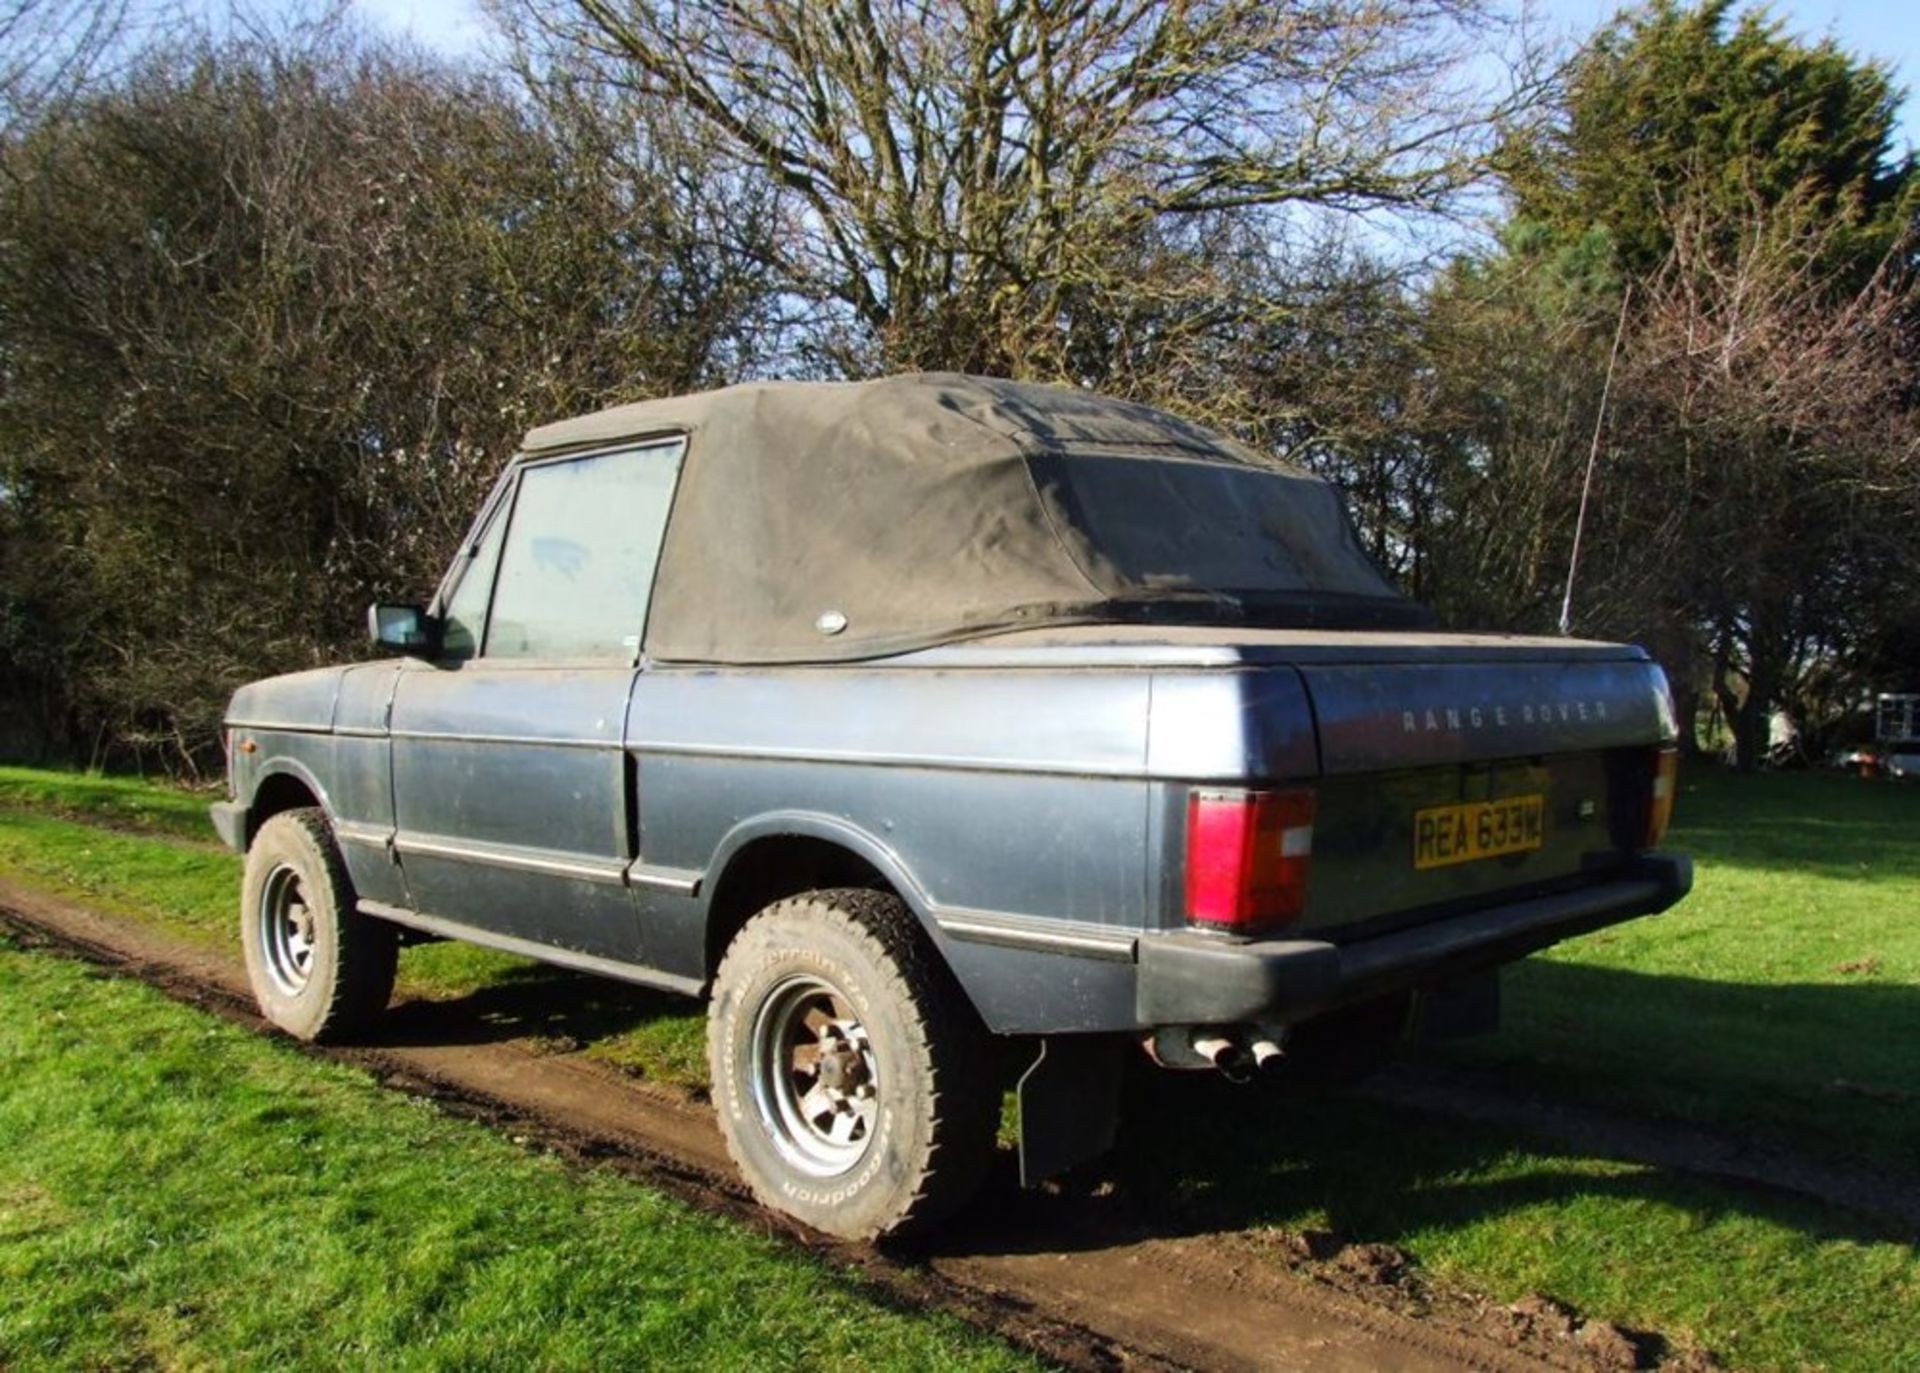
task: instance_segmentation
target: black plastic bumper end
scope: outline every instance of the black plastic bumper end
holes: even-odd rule
[[[1647,853],[1623,874],[1604,882],[1449,917],[1384,936],[1343,944],[1312,940],[1235,941],[1200,932],[1178,931],[1143,936],[1139,946],[1137,1013],[1142,1026],[1296,1021],[1336,1006],[1431,984],[1507,962],[1570,937],[1671,907],[1692,888],[1692,866],[1686,854]]]
[[[211,804],[210,813],[213,825],[223,843],[238,853],[244,853],[247,846],[247,814],[244,807],[235,802],[225,801]]]

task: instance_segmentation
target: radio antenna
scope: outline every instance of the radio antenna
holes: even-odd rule
[[[1580,555],[1592,484],[1605,423],[1615,369],[1623,335],[1631,293],[1631,281],[1623,291],[1622,302],[1587,460],[1576,521],[1575,533],[1559,621],[1559,632],[1564,637],[1570,633],[1574,584]]]

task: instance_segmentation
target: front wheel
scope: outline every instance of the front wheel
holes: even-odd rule
[[[865,1240],[922,1229],[955,1210],[975,1191],[991,1159],[1000,1103],[990,1037],[898,897],[866,890],[819,891],[775,904],[754,917],[733,940],[717,974],[709,1017],[709,1048],[716,1109],[730,1153],[760,1201],[833,1235]]]
[[[398,938],[393,926],[358,912],[352,884],[322,810],[307,808],[282,812],[264,821],[249,847],[242,886],[241,937],[249,980],[262,1013],[277,1027],[304,1041],[336,1040],[364,1031],[385,1010],[396,977]]]

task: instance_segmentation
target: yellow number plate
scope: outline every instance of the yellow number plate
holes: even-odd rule
[[[1542,848],[1544,843],[1545,797],[1537,793],[1494,800],[1420,809],[1414,815],[1414,865],[1417,870],[1440,867]]]

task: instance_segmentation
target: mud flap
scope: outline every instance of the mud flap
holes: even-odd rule
[[[1126,1040],[1113,1036],[1083,1034],[1042,1037],[1036,1058],[1018,1080],[1020,1184],[1029,1188],[1100,1156],[1112,1146],[1116,1134]]]

